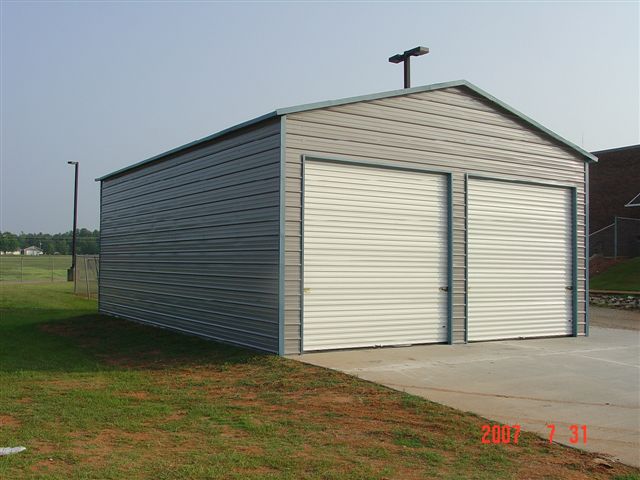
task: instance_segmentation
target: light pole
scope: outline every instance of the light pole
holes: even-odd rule
[[[78,190],[78,178],[79,162],[69,161],[67,163],[75,167],[74,201],[73,225],[72,240],[72,264],[68,271],[68,281],[74,281],[75,277],[76,265],[76,245],[77,223]]]
[[[389,58],[389,62],[397,64],[397,63],[404,62],[404,88],[410,88],[410,57],[415,56],[420,56],[429,53],[429,48],[419,46],[412,49],[408,50],[401,54],[397,54]]]

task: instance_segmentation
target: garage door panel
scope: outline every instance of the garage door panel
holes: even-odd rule
[[[447,176],[419,172],[394,170],[378,167],[308,160],[305,164],[304,197],[304,273],[303,350],[315,350],[446,341],[447,294],[440,288],[447,285]]]
[[[415,177],[407,177],[406,170],[378,167],[374,166],[352,165],[358,168],[371,168],[367,171],[365,176],[361,175],[356,186],[371,185],[369,186],[388,185],[394,184],[401,187],[408,186],[420,186],[424,184],[422,179]],[[312,160],[307,160],[305,169],[312,161],[316,163],[313,167],[314,178],[305,178],[305,184],[315,184],[323,182],[328,184],[343,183],[349,188],[354,185],[351,181],[354,176],[344,177],[344,167],[348,164],[336,162],[324,162]]]
[[[508,338],[566,335],[571,334],[572,308],[572,291],[566,288],[572,285],[572,234],[571,193],[569,189],[470,178],[468,185],[468,339],[472,341]]]
[[[432,232],[428,234],[421,234],[414,229],[406,228],[402,228],[395,230],[393,235],[380,231],[382,227],[376,228],[370,226],[365,228],[349,228],[349,231],[344,230],[340,231],[339,227],[331,228],[305,228],[305,235],[314,234],[321,235],[325,238],[338,240],[349,239],[369,241],[370,240],[381,244],[388,243],[403,242],[407,240],[418,246],[424,245],[425,238],[430,238],[439,239],[437,232]]]

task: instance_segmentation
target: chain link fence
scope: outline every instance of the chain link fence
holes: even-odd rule
[[[33,283],[38,282],[58,282],[67,281],[67,271],[70,267],[72,262],[72,257],[68,255],[10,255],[0,255],[0,282],[29,282]]]
[[[613,222],[609,225],[601,229],[589,234],[589,247],[590,255],[600,255],[606,257],[635,257],[640,256],[640,219],[624,217],[615,217]]]
[[[99,255],[78,255],[76,258],[76,268],[74,284],[74,294],[88,298],[98,298],[98,292],[99,259]]]

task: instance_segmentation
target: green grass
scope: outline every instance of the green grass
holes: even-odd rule
[[[75,297],[67,283],[0,285],[0,446],[27,446],[26,452],[0,458],[0,478],[15,479],[296,479],[424,479],[609,478],[632,479],[639,471],[616,463],[611,470],[593,464],[593,455],[556,445],[532,434],[522,433],[519,445],[482,445],[480,441],[484,419],[332,371],[273,356],[235,348],[95,314],[96,302]]]
[[[67,277],[67,270],[71,265],[71,255],[65,255],[18,256],[11,255],[0,255],[0,281],[30,281],[45,280],[64,281]]]
[[[640,257],[636,257],[617,264],[611,267],[602,273],[590,279],[590,289],[599,290],[615,290],[640,292]]]

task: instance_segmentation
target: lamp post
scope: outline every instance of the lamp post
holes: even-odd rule
[[[67,163],[75,167],[74,201],[73,221],[72,244],[72,264],[68,271],[67,277],[69,281],[74,281],[75,277],[76,265],[76,246],[77,224],[77,217],[78,195],[78,178],[79,162],[69,161]]]
[[[397,63],[404,62],[404,88],[410,88],[410,58],[413,56],[420,56],[429,53],[429,48],[419,46],[412,49],[408,50],[401,54],[397,54],[389,58],[389,62],[397,64]]]

